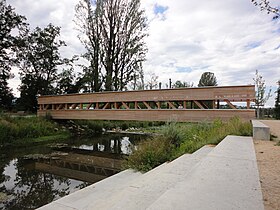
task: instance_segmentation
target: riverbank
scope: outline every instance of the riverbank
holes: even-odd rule
[[[211,123],[204,122],[198,123],[170,123],[157,128],[157,132],[162,135],[157,135],[140,142],[136,147],[136,148],[128,158],[126,166],[127,168],[131,168],[142,171],[148,171],[164,162],[173,160],[186,153],[192,153],[205,145],[216,145],[228,135],[248,136],[252,136],[252,127],[250,122],[242,120],[238,118],[233,118],[226,122],[219,120],[217,120]]]
[[[8,115],[0,115],[0,146],[20,146],[24,145],[25,146],[45,142],[49,142],[59,140],[67,139],[71,136],[70,132],[66,129],[62,129],[60,125],[52,121],[48,120],[44,118],[40,118],[35,116],[25,117],[14,116],[12,117]]]

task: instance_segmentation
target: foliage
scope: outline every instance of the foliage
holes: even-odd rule
[[[272,7],[270,2],[267,0],[251,0],[251,1],[255,6],[259,7],[261,11],[266,11],[269,15],[270,13],[274,14],[273,20],[274,19],[278,19],[280,16],[280,12],[279,8],[275,7]]]
[[[216,86],[218,85],[217,80],[214,74],[215,73],[209,72],[204,72],[201,76],[200,81],[199,79],[198,87],[211,86]]]
[[[15,53],[18,49],[19,41],[20,39],[18,35],[24,28],[25,24],[25,17],[20,15],[16,14],[13,8],[9,5],[7,5],[6,0],[1,0],[0,5],[0,109],[7,109],[11,108],[13,96],[11,90],[8,86],[8,79],[12,78],[13,75],[10,73],[11,69],[11,65],[15,63],[16,61],[15,57]]]
[[[79,85],[77,85],[76,79],[76,75],[75,75],[73,66],[72,66],[68,69],[63,69],[61,73],[59,74],[58,75],[57,87],[56,90],[57,90],[56,93],[61,94],[65,94],[78,93],[79,91]]]
[[[146,78],[147,78],[145,88],[148,89],[152,90],[153,89],[157,89],[158,87],[158,77],[155,73],[149,72]]]
[[[273,116],[277,119],[280,119],[280,79],[278,82],[278,87],[276,93],[275,104],[274,115],[276,116]]]
[[[250,123],[241,121],[239,118],[233,118],[227,122],[222,122],[221,120],[217,120],[212,123],[178,123],[176,124],[172,123],[164,127],[161,132],[163,135],[153,137],[140,143],[135,151],[129,157],[126,164],[126,167],[130,167],[142,171],[147,171],[165,162],[176,158],[185,153],[192,153],[203,146],[209,144],[217,144],[228,135],[235,135],[248,136],[252,135],[252,127]]]
[[[50,136],[54,136],[59,137],[57,136],[58,134],[61,138],[61,135],[66,133],[62,131],[56,131],[57,125],[53,123],[42,118],[32,117],[13,117],[2,115],[4,116],[0,116],[0,144],[12,144],[16,142],[23,144],[26,142],[24,141],[35,142],[29,139],[35,139],[37,138],[36,142],[40,141],[39,137]]]
[[[189,83],[184,81],[177,80],[172,87],[175,88],[191,87],[193,87],[193,83]]]
[[[60,47],[66,46],[64,42],[58,39],[60,32],[60,28],[50,24],[46,28],[40,29],[42,28],[36,27],[32,32],[28,31],[23,35],[22,51],[19,51],[18,56],[20,61],[19,65],[21,80],[21,84],[19,89],[21,93],[19,103],[23,110],[33,111],[37,111],[37,102],[36,98],[38,94],[46,95],[55,93],[55,89],[54,84],[57,79],[57,67],[66,62],[61,57],[59,51]]]
[[[266,89],[265,81],[261,75],[259,73],[256,69],[255,78],[253,78],[255,84],[256,92],[256,96],[255,105],[257,108],[257,118],[260,118],[260,107],[263,107],[267,101],[271,96],[271,88],[269,91],[267,95],[265,95]]]
[[[93,1],[87,0],[80,0],[76,8],[76,21],[81,33],[79,37],[87,52],[82,56],[89,62],[89,66],[83,66],[84,80],[88,87],[90,92],[97,92],[104,88],[106,90],[124,90],[128,83],[143,75],[142,66],[147,49],[143,39],[147,36],[145,30],[147,26],[143,11],[140,7],[140,0],[97,0]]]

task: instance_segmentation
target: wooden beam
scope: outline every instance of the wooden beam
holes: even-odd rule
[[[233,109],[237,109],[236,108],[229,100],[225,99],[224,101]]]
[[[95,109],[99,109],[99,104],[100,103],[96,102],[95,107]]]
[[[87,110],[91,108],[89,107],[91,107],[93,103],[89,103],[86,107]]]
[[[161,109],[161,102],[159,100],[157,103],[156,101],[157,109]]]
[[[200,102],[204,108],[209,109],[209,107],[203,102],[205,101],[200,101]]]
[[[129,108],[126,103],[122,102],[122,104],[126,109],[130,109]]]
[[[250,109],[250,100],[248,98],[247,103],[247,109]]]
[[[64,105],[65,104],[60,104],[57,108],[57,110],[60,110]]]
[[[199,101],[194,100],[194,102],[200,109],[204,109],[204,108],[200,103]]]
[[[109,107],[110,103],[108,102],[104,105],[103,109],[107,109]]]
[[[50,104],[45,105],[45,108],[43,109],[47,110],[49,108]]]
[[[176,109],[176,107],[169,101],[167,101],[167,103],[172,109]]]
[[[186,109],[187,107],[187,102],[185,101],[183,101],[183,108]]]
[[[143,103],[147,108],[148,109],[152,109],[149,104],[145,101],[143,101]]]
[[[135,109],[138,109],[138,102],[136,101],[135,100],[134,105]]]

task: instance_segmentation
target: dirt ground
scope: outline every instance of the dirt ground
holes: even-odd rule
[[[280,138],[280,120],[276,121],[277,120],[263,120],[262,122],[270,127],[270,130],[273,135],[278,137],[272,141],[255,141],[255,146],[256,154],[258,165],[263,196],[265,208],[265,210],[280,210],[280,146],[276,146],[277,142],[279,142]]]

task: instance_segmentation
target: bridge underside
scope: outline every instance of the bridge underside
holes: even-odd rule
[[[255,114],[254,110],[250,109],[250,102],[254,100],[255,95],[254,86],[231,86],[229,87],[215,87],[193,88],[188,88],[161,90],[110,92],[83,94],[78,94],[55,96],[41,96],[38,100],[39,107],[38,116],[43,116],[50,115],[54,119],[84,119],[107,120],[164,121],[192,122],[205,121],[210,121],[217,119],[227,120],[235,116],[239,117],[246,120],[250,120],[254,118]],[[231,102],[246,102],[246,109],[239,109]]]

